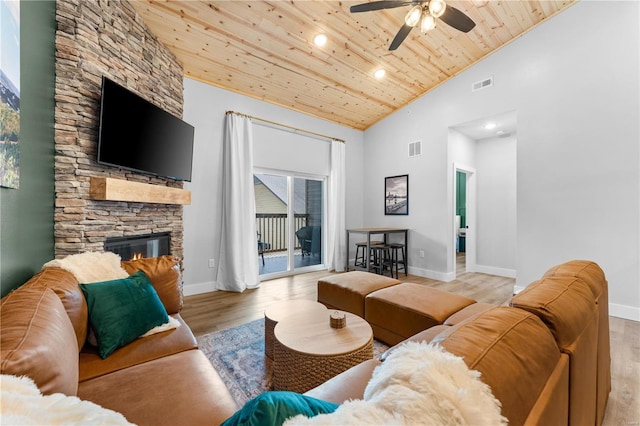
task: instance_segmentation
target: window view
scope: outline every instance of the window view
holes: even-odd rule
[[[317,265],[323,265],[324,181],[284,175],[254,173],[254,182],[256,209],[256,225],[258,236],[259,271],[261,275],[286,273]]]

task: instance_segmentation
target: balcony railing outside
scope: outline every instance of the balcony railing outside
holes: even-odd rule
[[[257,231],[261,236],[262,241],[269,244],[270,248],[264,252],[274,252],[287,250],[288,242],[288,223],[287,214],[278,214],[260,213],[256,215],[256,227]],[[294,214],[294,230],[297,230],[307,225],[309,214]],[[295,238],[295,249],[299,249],[299,242]]]

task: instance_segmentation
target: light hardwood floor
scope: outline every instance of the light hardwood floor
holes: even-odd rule
[[[186,297],[181,315],[197,336],[249,322],[263,317],[265,308],[273,302],[290,299],[303,299],[316,300],[317,296],[316,284],[318,279],[330,274],[325,270],[262,282],[259,288],[240,293],[220,291]],[[603,425],[607,426],[628,425],[640,425],[640,323],[610,316],[612,368],[612,388]],[[400,280],[422,284],[464,295],[481,302],[500,304],[508,300],[513,295],[514,279],[475,273],[458,273],[458,279],[447,283],[411,275],[406,277],[400,273]]]

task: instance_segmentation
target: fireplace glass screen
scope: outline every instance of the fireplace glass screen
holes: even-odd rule
[[[170,254],[170,233],[155,233],[145,235],[125,237],[109,238],[105,241],[104,250],[118,254],[122,260],[131,260],[137,258],[145,258],[156,257]]]

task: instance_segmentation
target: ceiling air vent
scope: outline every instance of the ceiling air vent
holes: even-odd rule
[[[408,144],[408,148],[409,158],[419,156],[423,153],[422,152],[421,141],[416,141],[415,142],[411,142]]]
[[[472,90],[473,92],[489,87],[493,85],[493,79],[494,78],[490,77],[483,80],[475,82],[472,86]]]

